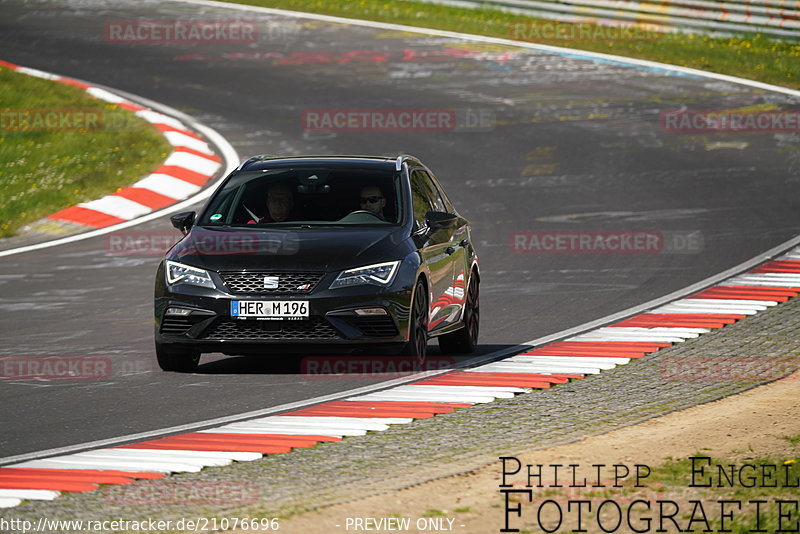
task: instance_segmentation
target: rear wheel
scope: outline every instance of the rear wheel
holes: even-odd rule
[[[163,371],[173,371],[186,373],[195,371],[198,365],[200,358],[200,353],[190,351],[168,348],[156,342],[156,355],[159,366]]]
[[[464,327],[454,332],[440,336],[438,339],[440,348],[443,353],[470,353],[474,352],[478,342],[480,316],[479,303],[479,291],[477,277],[473,274],[470,280],[466,298],[463,320]]]
[[[426,358],[428,338],[428,329],[429,313],[426,293],[424,284],[419,280],[415,286],[409,326],[409,341],[405,346],[401,354],[409,357],[413,359],[415,368],[422,369]]]

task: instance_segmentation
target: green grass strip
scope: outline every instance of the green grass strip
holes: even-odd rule
[[[90,201],[137,181],[159,166],[171,151],[170,145],[152,125],[128,111],[87,95],[82,89],[0,68],[0,169],[0,237],[12,236],[22,226],[79,202]]]

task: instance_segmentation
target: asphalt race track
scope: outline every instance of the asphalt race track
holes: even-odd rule
[[[674,291],[737,264],[798,234],[800,154],[792,134],[672,132],[663,127],[663,113],[686,107],[703,110],[789,105],[791,97],[726,82],[582,57],[272,14],[258,14],[165,1],[0,0],[0,59],[120,89],[177,108],[224,135],[242,157],[258,154],[415,154],[435,172],[461,213],[473,222],[482,273],[482,355],[583,323]],[[156,366],[152,338],[152,286],[158,257],[155,253],[121,254],[110,251],[107,236],[0,259],[0,357],[95,356],[112,360],[111,377],[92,381],[0,381],[0,458],[178,425],[302,400],[379,382],[382,377],[302,376],[297,358],[204,358],[197,374],[162,373]],[[254,43],[113,43],[104,31],[111,21],[174,20],[248,20],[260,28]],[[453,130],[312,132],[302,120],[311,111],[344,109],[445,110],[459,121]],[[529,237],[579,232],[648,232],[659,237],[657,249],[537,253]],[[174,233],[166,217],[125,231],[157,236]]]

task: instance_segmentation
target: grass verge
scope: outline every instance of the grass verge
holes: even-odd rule
[[[657,34],[647,31],[644,36],[614,37],[607,27],[584,24],[580,26],[511,14],[489,9],[468,9],[409,1],[362,0],[355,2],[348,0],[223,0],[228,2],[401,24],[540,43],[644,59],[731,75],[792,88],[800,88],[800,41],[774,41],[758,34],[732,38],[715,38],[688,34]],[[544,40],[538,37],[550,37],[552,31],[561,37]]]
[[[87,95],[82,89],[0,68],[0,121],[0,237],[13,236],[21,226],[80,202],[93,200],[140,179],[164,160],[171,149],[165,139],[147,122],[137,117],[133,113]]]

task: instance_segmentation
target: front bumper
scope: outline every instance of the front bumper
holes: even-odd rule
[[[155,299],[155,340],[160,344],[198,352],[220,352],[226,354],[255,354],[289,349],[306,350],[322,349],[347,351],[361,347],[376,350],[384,348],[397,348],[408,341],[408,327],[412,285],[404,282],[400,272],[389,287],[366,285],[332,289],[327,289],[337,273],[326,275],[314,291],[307,294],[277,295],[231,292],[188,285],[168,286],[163,282],[163,267],[158,274]],[[309,301],[309,316],[307,320],[260,320],[231,318],[230,303],[234,300],[286,300]],[[386,313],[382,315],[357,315],[354,310],[366,308],[382,308]],[[167,309],[191,310],[185,315],[166,315]],[[217,288],[224,286],[213,272]]]

